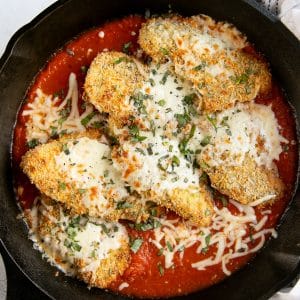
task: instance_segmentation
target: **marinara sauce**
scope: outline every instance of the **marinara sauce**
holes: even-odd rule
[[[111,22],[87,32],[68,43],[59,51],[52,56],[46,65],[37,76],[28,91],[25,101],[18,114],[14,133],[13,146],[13,163],[15,178],[15,186],[22,209],[30,208],[34,199],[40,192],[30,183],[28,178],[23,174],[19,167],[21,159],[28,149],[26,142],[26,125],[27,117],[22,116],[23,110],[27,109],[27,104],[34,100],[36,89],[41,88],[45,94],[60,93],[62,97],[67,94],[68,86],[68,79],[71,72],[76,73],[79,89],[79,101],[82,101],[83,85],[87,69],[94,58],[99,52],[109,50],[123,51],[126,43],[126,50],[132,53],[138,48],[137,41],[140,26],[145,20],[139,16],[130,16],[123,19]],[[202,271],[192,268],[190,263],[198,261],[204,257],[208,257],[216,251],[215,247],[211,246],[206,254],[196,254],[196,245],[186,249],[183,259],[179,260],[179,255],[175,253],[174,262],[175,268],[165,269],[163,276],[158,269],[158,265],[163,263],[164,258],[157,255],[157,248],[146,240],[153,235],[152,231],[141,232],[128,227],[129,236],[134,238],[141,237],[145,241],[137,253],[132,253],[129,267],[109,288],[114,291],[123,294],[141,297],[169,297],[175,295],[185,294],[208,287],[222,280],[226,277],[220,264],[209,267]],[[263,227],[275,227],[289,202],[294,188],[298,164],[295,122],[291,108],[285,100],[277,83],[273,82],[272,89],[269,94],[263,97],[257,97],[256,102],[262,104],[271,105],[280,126],[280,134],[290,142],[281,154],[280,159],[276,162],[280,176],[286,186],[285,197],[266,208],[271,210],[268,221]],[[249,261],[253,254],[249,254],[232,260],[226,267],[233,272],[239,269]],[[117,288],[124,282],[130,285],[121,291]],[[217,207],[222,204],[219,200],[215,199]],[[229,205],[228,209],[234,213],[234,207]],[[245,50],[255,53],[253,47]],[[260,216],[259,208],[256,208],[256,215]],[[253,247],[258,243],[254,242]]]

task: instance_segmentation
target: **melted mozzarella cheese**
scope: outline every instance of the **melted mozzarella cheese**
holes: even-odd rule
[[[179,150],[178,141],[175,140],[163,139],[159,136],[153,137],[151,133],[142,133],[149,137],[141,143],[132,144],[130,142],[122,144],[122,148],[126,155],[126,159],[114,159],[114,165],[117,169],[122,170],[123,175],[123,179],[130,183],[137,191],[153,190],[161,193],[166,190],[171,190],[177,188],[186,188],[190,186],[199,186],[199,170],[193,168],[192,163],[187,161]],[[128,171],[133,165],[135,166],[135,170],[128,175]],[[149,154],[149,147],[151,147],[151,154]]]
[[[180,142],[184,137],[183,130],[178,128],[177,115],[184,116],[187,110],[187,106],[184,100],[186,96],[194,95],[190,85],[171,73],[169,62],[157,68],[152,64],[149,80],[144,85],[141,90],[143,94],[147,94],[143,101],[145,108],[145,112],[137,116],[141,116],[141,121],[149,130],[140,130],[138,134],[145,139],[138,142],[129,140],[121,143],[121,147],[124,154],[122,158],[113,158],[114,166],[123,173],[123,178],[138,191],[153,190],[160,192],[177,188],[186,188],[190,186],[198,186],[199,182],[199,170],[193,168],[193,157],[187,161],[180,149]],[[199,142],[195,139],[188,144],[191,149],[199,148]],[[197,128],[194,134],[200,141],[202,138],[201,132]],[[118,132],[119,135],[123,132],[128,132],[128,127]]]
[[[220,75],[224,75],[228,78],[233,75],[233,71],[231,70],[225,65],[223,60],[214,61],[213,56],[223,50],[230,58],[230,51],[226,51],[230,48],[228,46],[222,39],[214,37],[207,33],[195,30],[190,30],[187,32],[176,32],[173,37],[176,45],[181,56],[181,60],[175,60],[174,65],[176,72],[184,77],[188,71],[192,71],[200,67],[203,59],[209,58],[205,60],[205,65],[202,65],[201,70],[205,72],[208,75],[215,77]]]
[[[58,266],[61,270],[70,275],[75,275],[76,271],[76,261],[81,260],[84,267],[80,266],[80,272],[96,272],[102,260],[107,258],[112,250],[120,248],[123,241],[128,242],[128,235],[124,226],[118,223],[109,223],[97,218],[89,218],[82,216],[71,217],[63,212],[62,207],[58,217],[53,216],[53,207],[49,206],[42,202],[39,206],[34,206],[30,212],[31,220],[37,226],[31,227],[30,236],[34,243],[34,247],[43,253],[52,264]],[[50,225],[41,220],[42,215],[52,223]],[[49,231],[42,230],[45,226],[49,226]]]
[[[84,203],[88,204],[90,200],[96,199],[104,204],[107,202],[101,191],[110,189],[120,198],[127,196],[127,192],[121,179],[120,174],[112,165],[110,155],[112,154],[109,146],[100,142],[100,141],[92,139],[86,137],[82,137],[74,141],[69,141],[65,146],[68,151],[63,151],[55,157],[56,164],[60,171],[67,174],[66,180],[71,183],[73,183],[80,189],[86,189],[89,191],[84,193],[83,198]]]
[[[161,129],[168,124],[174,122],[176,114],[183,114],[185,110],[185,106],[183,102],[184,97],[194,93],[191,84],[181,79],[172,72],[171,65],[170,63],[166,63],[157,67],[154,63],[149,67],[150,71],[147,82],[145,81],[141,89],[138,91],[144,95],[143,105],[145,106],[145,114],[141,113],[139,109],[136,109],[138,117],[142,116],[142,119],[148,129],[150,127],[148,122],[153,121],[157,130]]]
[[[278,122],[270,106],[253,103],[249,104],[237,104],[234,108],[225,110],[215,115],[204,117],[211,120],[205,120],[202,122],[211,123],[208,129],[208,135],[211,137],[210,144],[205,147],[200,156],[209,166],[217,166],[222,164],[233,165],[238,165],[242,163],[246,154],[250,155],[259,166],[263,165],[270,169],[274,167],[273,161],[279,159],[279,155],[282,151],[281,143],[285,143],[288,141],[280,135]]]

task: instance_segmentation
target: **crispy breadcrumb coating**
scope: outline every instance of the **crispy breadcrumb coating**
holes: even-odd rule
[[[275,171],[269,170],[262,166],[258,166],[253,159],[248,156],[247,155],[244,161],[240,166],[231,166],[221,165],[207,170],[212,186],[222,193],[243,204],[250,204],[265,197],[271,196],[271,202],[283,196],[284,189],[284,185]]]
[[[80,232],[85,232],[87,226],[90,221],[87,217],[83,217],[72,215],[70,211],[65,209],[61,204],[43,195],[41,198],[41,203],[37,203],[35,207],[33,207],[31,212],[26,212],[25,216],[33,234],[41,249],[52,263],[54,262],[62,267],[66,269],[67,274],[72,274],[85,282],[90,286],[105,288],[116,279],[118,275],[122,275],[125,270],[128,266],[130,261],[130,252],[128,236],[121,234],[117,237],[120,244],[118,248],[111,248],[105,256],[97,258],[97,252],[99,248],[105,247],[102,243],[102,238],[99,236],[88,237],[94,240],[90,246],[94,249],[91,257],[86,247],[81,241],[78,241],[76,234],[77,227]],[[111,223],[106,223],[106,230],[111,226],[118,226],[119,230],[124,226]],[[68,244],[70,239],[77,243],[71,246]],[[101,224],[101,220],[99,218],[97,221]],[[104,239],[108,237],[104,233]],[[113,238],[114,233],[110,233],[112,237]],[[58,249],[57,246],[62,243]],[[33,214],[33,210],[36,210]]]
[[[209,226],[211,222],[213,213],[214,214],[212,197],[208,189],[205,185],[200,185],[200,187],[198,188],[193,187],[185,189],[181,189],[177,188],[173,190],[167,192],[161,197],[157,196],[153,198],[158,204],[164,206],[177,213],[178,215],[187,220],[192,224],[198,226]]]
[[[110,122],[119,127],[126,123],[130,115],[133,115],[133,106],[129,103],[129,99],[136,89],[141,87],[145,78],[145,66],[131,57],[123,53],[112,51],[110,52],[102,52],[94,59],[88,71],[85,81],[84,87],[86,100],[92,103],[100,112],[104,112],[109,114]]]

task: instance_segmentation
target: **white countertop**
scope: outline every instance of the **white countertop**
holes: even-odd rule
[[[54,0],[0,0],[1,9],[0,12],[0,20],[1,24],[0,29],[0,56],[2,55],[9,40],[14,33],[21,27],[29,22],[43,10],[56,1]],[[258,0],[274,13],[279,15],[281,19],[294,34],[300,39],[300,0]],[[295,287],[289,291],[285,290],[273,296],[270,300],[295,300],[300,299],[300,282],[299,280]],[[0,300],[5,298],[7,286],[5,269],[0,253]]]

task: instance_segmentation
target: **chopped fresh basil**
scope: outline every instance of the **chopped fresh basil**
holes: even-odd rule
[[[164,55],[169,55],[169,51],[165,48],[161,47],[160,50],[160,52]]]
[[[81,195],[82,194],[86,193],[87,189],[78,189],[78,191]]]
[[[88,67],[84,65],[83,64],[80,68],[81,72],[84,74],[86,74],[88,69]]]
[[[86,117],[81,120],[81,124],[86,127],[91,120],[96,114],[95,110],[94,112],[92,112],[86,116]]]
[[[173,168],[175,166],[179,167],[177,166],[180,166],[180,159],[176,156],[174,155],[172,158],[172,164]]]
[[[167,247],[170,252],[173,252],[173,248],[169,241],[166,242]]]
[[[155,86],[155,82],[152,78],[149,78],[148,82],[149,81],[151,86],[154,87]]]
[[[227,207],[228,205],[228,201],[226,197],[222,195],[221,194],[220,199],[222,203],[223,207]]]
[[[163,248],[160,248],[158,252],[157,251],[157,256],[161,256],[163,254],[164,250]]]
[[[148,138],[145,136],[140,136],[140,134],[139,129],[137,125],[130,125],[129,127],[128,125],[129,131],[130,136],[131,134],[131,140],[136,143],[136,142],[140,142]]]
[[[61,190],[65,190],[66,188],[66,183],[62,182],[57,183],[59,184],[59,189]]]
[[[151,143],[149,143],[147,149],[147,151],[149,155],[153,155],[153,148],[152,150],[153,144]]]
[[[124,61],[127,62],[128,62],[128,58],[124,56],[122,57],[121,57],[115,60],[115,61],[112,63],[116,65],[119,64]]]
[[[33,139],[27,142],[27,144],[28,148],[32,149],[36,147],[39,143],[38,139]]]
[[[216,117],[215,115],[211,115],[210,117],[210,115],[206,115],[207,119],[211,124],[215,130],[216,132],[217,130],[217,122]]]
[[[134,240],[133,240],[131,244],[130,248],[134,253],[138,253],[137,252],[140,248],[143,243],[143,239],[142,238],[138,238]]]
[[[123,43],[122,52],[124,52],[126,54],[130,54],[130,49],[132,45],[132,42],[130,41],[128,42],[124,44]]]
[[[189,115],[185,112],[184,114],[175,114],[175,117],[177,121],[179,129],[180,128],[181,128],[185,126],[185,125],[191,121],[191,119]]]
[[[164,269],[162,265],[160,264],[162,263],[158,263],[157,265],[159,273],[160,273],[160,276],[163,276],[164,274]]]
[[[212,138],[212,136],[208,135],[204,137],[200,143],[201,146],[204,147],[209,144]]]
[[[202,61],[199,65],[193,68],[194,69],[192,70],[199,71],[205,68],[206,64],[207,65],[205,61]]]
[[[122,202],[118,202],[117,205],[117,209],[122,209],[131,208],[132,206],[133,205],[125,201],[120,201]]]
[[[68,148],[67,144],[63,144],[62,147],[62,151],[67,155],[71,154],[70,153],[69,149]]]
[[[164,85],[166,83],[167,79],[170,74],[170,72],[168,71],[166,71],[163,76],[161,80],[160,79],[160,84]]]
[[[164,99],[162,99],[158,101],[158,105],[163,106],[167,103],[166,102]]]

